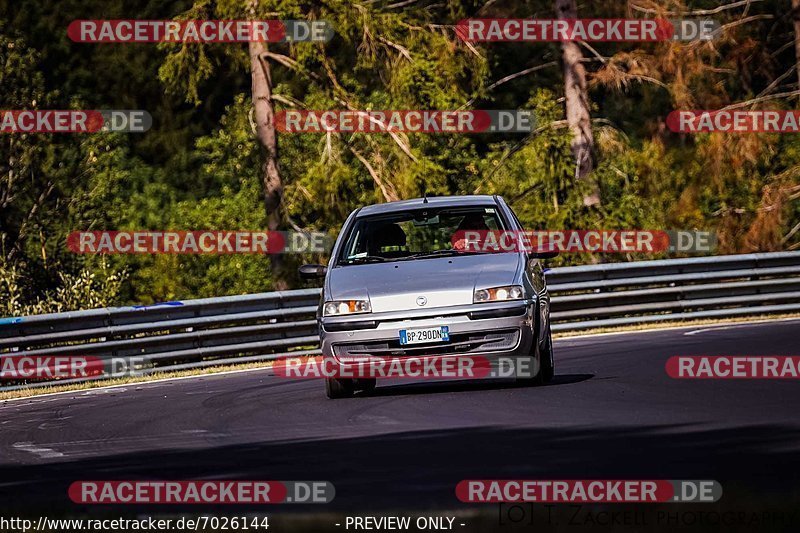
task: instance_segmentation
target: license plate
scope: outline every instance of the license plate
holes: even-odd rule
[[[414,329],[400,330],[399,335],[400,344],[404,345],[426,343],[445,342],[449,342],[449,330],[448,326],[439,326],[441,327],[418,328]]]

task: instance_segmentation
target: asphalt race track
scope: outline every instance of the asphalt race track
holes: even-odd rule
[[[6,509],[75,511],[65,492],[74,480],[133,479],[231,479],[328,480],[336,486],[336,499],[326,509],[283,505],[282,511],[361,513],[394,510],[450,510],[471,507],[455,499],[454,488],[459,480],[487,478],[715,479],[721,482],[727,496],[736,492],[796,506],[800,500],[800,387],[797,380],[670,380],[663,364],[672,355],[800,355],[800,319],[747,325],[722,325],[562,339],[556,341],[556,379],[545,387],[521,387],[505,382],[412,383],[396,381],[380,386],[372,395],[333,401],[326,399],[321,381],[280,379],[263,370],[104,389],[0,403],[0,500]]]

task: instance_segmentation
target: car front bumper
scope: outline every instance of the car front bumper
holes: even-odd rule
[[[480,356],[489,358],[503,356],[531,356],[535,333],[535,301],[523,300],[514,302],[500,302],[404,311],[362,314],[345,317],[325,317],[320,320],[320,331],[322,354],[327,357],[332,357],[340,364],[372,357],[421,357]],[[433,343],[401,346],[399,342],[399,330],[405,329],[433,327],[448,326],[451,341],[446,343]]]

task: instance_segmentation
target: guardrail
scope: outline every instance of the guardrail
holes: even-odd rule
[[[315,314],[319,299],[319,289],[298,290],[163,303],[146,306],[118,307],[72,312],[0,319],[0,358],[7,355],[50,356],[93,356],[105,360],[136,357],[141,373],[280,359],[302,353],[317,353],[318,338]],[[546,272],[552,300],[553,332],[561,332],[662,322],[800,312],[800,252],[773,253],[721,256],[556,268]],[[0,390],[30,386],[17,384]],[[61,380],[65,383],[83,380]]]

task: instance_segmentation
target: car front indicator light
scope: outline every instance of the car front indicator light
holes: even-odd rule
[[[337,316],[361,313],[367,313],[371,312],[370,302],[367,300],[347,300],[345,301],[330,301],[325,303],[323,307],[323,316]]]

